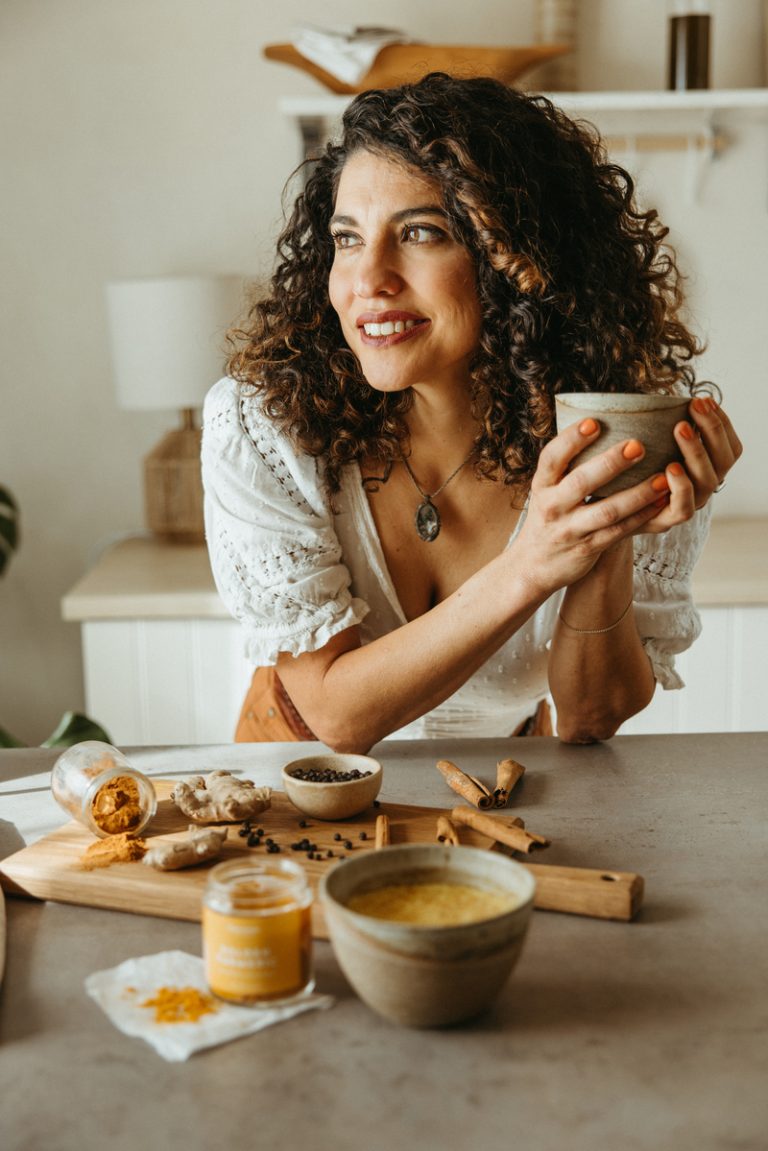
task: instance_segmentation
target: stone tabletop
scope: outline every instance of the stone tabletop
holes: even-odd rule
[[[379,1020],[350,991],[327,943],[316,946],[317,990],[335,996],[335,1005],[175,1064],[164,1063],[145,1043],[119,1033],[83,992],[87,975],[137,956],[174,948],[200,955],[200,925],[7,897],[7,958],[0,998],[0,1145],[7,1151],[72,1151],[239,1146],[284,1151],[502,1150],[524,1143],[543,1151],[764,1151],[768,1125],[765,870],[768,733],[732,735],[625,736],[595,747],[566,747],[553,739],[403,742],[378,745],[385,773],[381,799],[448,807],[455,799],[433,767],[438,758],[449,758],[473,774],[492,781],[497,758],[511,754],[527,766],[513,804],[530,829],[551,836],[554,845],[538,861],[640,872],[646,880],[645,906],[632,924],[537,911],[519,966],[490,1014],[468,1025],[442,1031],[408,1031]],[[54,752],[0,751],[0,857],[65,821],[47,792]],[[224,767],[276,784],[282,763],[311,748],[306,744],[216,747],[126,749],[134,764],[152,775],[180,775]]]

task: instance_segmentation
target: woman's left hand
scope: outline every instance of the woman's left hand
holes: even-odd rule
[[[729,418],[720,406],[710,396],[700,396],[692,400],[689,406],[690,422],[682,421],[675,426],[674,434],[684,463],[671,462],[664,471],[670,488],[667,507],[642,530],[648,531],[663,530],[672,524],[690,518],[696,510],[706,505],[713,493],[721,487],[728,473],[742,454],[743,446]]]
[[[698,437],[688,422],[680,422],[675,429],[675,437],[683,457],[685,468],[694,488],[694,504],[697,509],[705,505],[710,497],[723,483],[728,473],[742,454],[743,446],[727,415],[711,396],[700,396],[692,400],[689,410],[698,431]]]

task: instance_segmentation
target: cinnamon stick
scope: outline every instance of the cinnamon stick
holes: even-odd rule
[[[497,765],[496,786],[494,793],[495,807],[506,807],[511,792],[525,772],[525,767],[514,759],[508,758],[499,761]]]
[[[548,839],[521,828],[517,820],[505,820],[499,817],[485,814],[464,806],[459,806],[452,809],[451,818],[454,822],[470,827],[493,840],[502,843],[516,851],[528,854],[534,850],[546,848],[551,843]]]
[[[453,845],[460,845],[460,841],[457,830],[451,819],[446,816],[439,816],[437,822],[437,830],[436,837],[438,842],[447,842]]]
[[[452,762],[447,760],[439,760],[436,766],[450,787],[468,803],[482,810],[490,808],[494,805],[494,797],[486,787],[468,775]]]
[[[375,826],[375,848],[379,849],[390,845],[390,820],[388,815],[382,813],[377,815]]]

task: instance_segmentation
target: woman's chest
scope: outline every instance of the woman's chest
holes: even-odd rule
[[[508,544],[518,522],[522,504],[515,491],[497,482],[477,478],[468,470],[457,477],[449,487],[429,499],[411,484],[402,467],[394,469],[388,481],[365,494],[370,518],[386,569],[406,620],[416,618],[447,598],[478,570],[502,552]]]

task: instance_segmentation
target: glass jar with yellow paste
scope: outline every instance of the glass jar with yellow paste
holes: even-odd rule
[[[309,992],[313,989],[311,910],[313,895],[303,868],[289,860],[230,860],[211,869],[204,894],[202,914],[203,952],[207,982],[212,992],[221,999],[247,1005],[275,1005]]]

